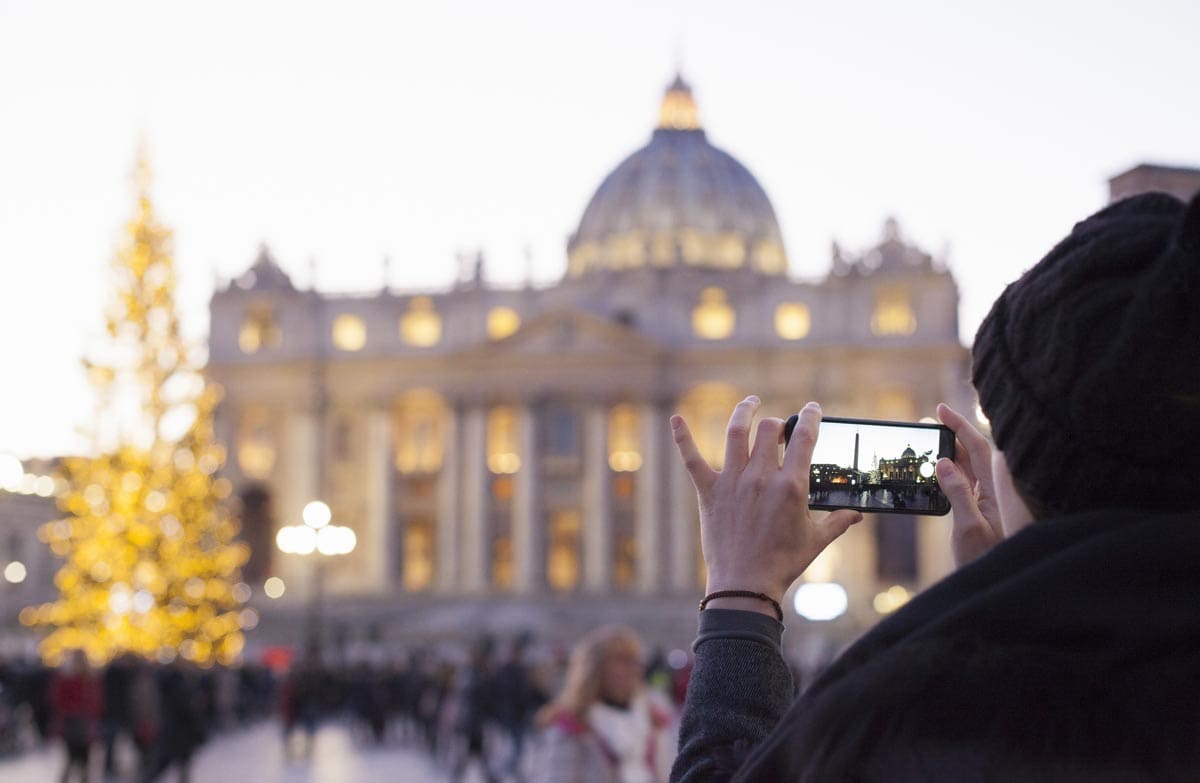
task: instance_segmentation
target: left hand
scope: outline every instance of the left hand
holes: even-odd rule
[[[807,508],[810,465],[821,417],[820,405],[811,401],[802,410],[781,465],[778,448],[783,441],[784,420],[766,417],[759,422],[753,453],[749,449],[749,433],[761,401],[752,395],[736,405],[728,425],[724,464],[721,471],[713,470],[701,455],[683,418],[677,415],[670,418],[675,441],[698,494],[702,550],[708,572],[706,593],[721,590],[746,590],[763,593],[780,602],[789,586],[830,543],[863,517],[858,511],[843,509],[817,517]],[[774,614],[762,601],[722,605],[734,608],[751,608]]]

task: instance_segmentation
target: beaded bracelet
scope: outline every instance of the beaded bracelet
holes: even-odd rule
[[[706,595],[701,601],[699,605],[699,610],[703,612],[708,603],[712,600],[720,598],[730,598],[734,597],[747,598],[752,598],[764,601],[771,604],[775,612],[777,621],[783,622],[783,611],[781,605],[775,600],[769,596],[763,593],[744,590],[723,590],[713,592]]]

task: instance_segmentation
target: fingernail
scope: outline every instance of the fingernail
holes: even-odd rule
[[[679,415],[675,415],[670,418],[670,425],[673,430],[678,429],[682,423],[682,419]]]
[[[940,458],[935,464],[935,472],[940,480],[953,475],[955,468],[952,460],[945,458]]]
[[[745,399],[753,404],[760,404],[761,402],[760,398],[755,395],[750,395]]]
[[[814,401],[808,401],[804,407],[806,408],[811,408],[815,409],[820,410],[820,406],[818,402]]]

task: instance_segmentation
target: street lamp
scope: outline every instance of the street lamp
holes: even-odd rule
[[[355,549],[357,541],[354,531],[348,527],[331,524],[332,512],[327,504],[318,500],[306,504],[302,512],[303,524],[284,526],[277,533],[276,544],[282,553],[306,556],[317,554],[313,561],[314,577],[309,609],[309,651],[319,657],[322,636],[322,605],[324,582],[324,563],[327,557],[348,554]]]

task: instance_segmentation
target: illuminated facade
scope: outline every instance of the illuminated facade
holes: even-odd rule
[[[729,411],[751,391],[764,399],[763,413],[785,416],[816,398],[828,414],[916,420],[944,400],[971,411],[967,355],[958,338],[956,283],[939,262],[905,242],[895,221],[888,221],[880,244],[859,255],[835,249],[829,275],[811,282],[791,278],[775,213],[763,189],[745,167],[707,141],[690,88],[678,79],[668,88],[651,141],[604,178],[568,243],[565,275],[551,287],[495,288],[477,273],[443,291],[339,295],[296,289],[264,248],[250,270],[214,295],[211,305],[211,369],[226,391],[217,426],[232,455],[227,473],[241,492],[268,493],[272,512],[255,518],[257,526],[292,524],[307,501],[320,496],[358,534],[359,548],[330,566],[330,598],[352,630],[400,616],[410,632],[471,624],[502,629],[518,622],[547,634],[568,635],[597,620],[622,618],[637,623],[651,636],[684,644],[694,632],[694,603],[704,584],[694,492],[672,444],[667,419],[676,410],[686,416],[704,455],[719,466]],[[850,593],[849,627],[859,628],[876,617],[871,601],[884,585],[873,568],[878,540],[869,523],[852,529],[826,562]],[[897,577],[913,588],[931,582],[949,569],[946,520],[909,520],[915,568]],[[257,551],[254,567],[303,586],[307,567],[277,553]]]

